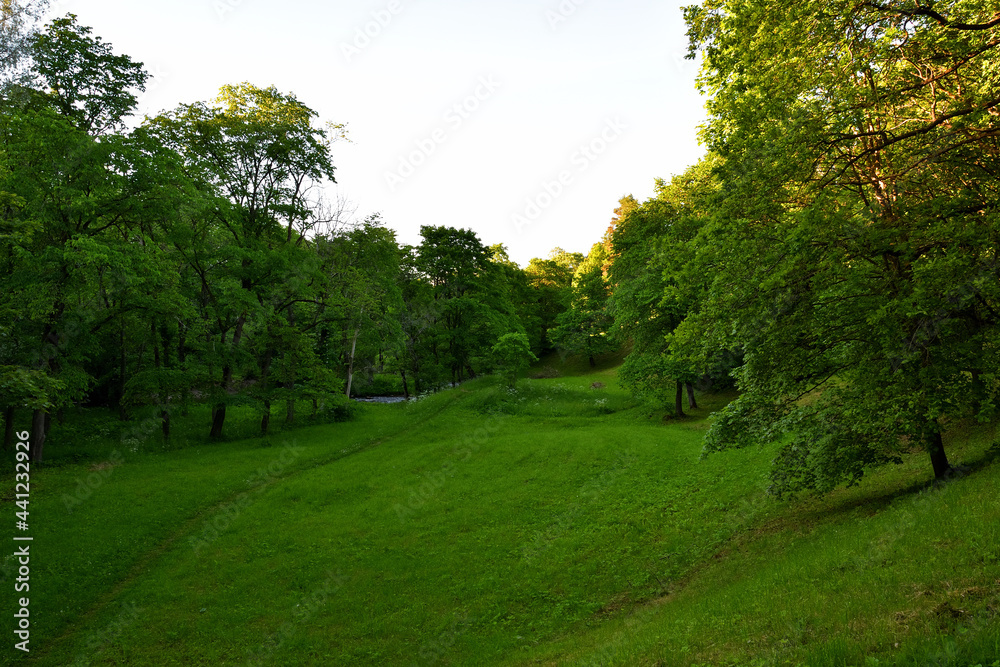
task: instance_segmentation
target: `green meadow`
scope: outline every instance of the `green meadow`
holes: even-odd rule
[[[860,486],[826,495],[779,500],[767,494],[771,447],[700,456],[710,414],[733,396],[704,394],[685,420],[663,419],[664,411],[629,398],[610,362],[595,369],[563,364],[559,377],[521,380],[513,393],[488,377],[401,405],[360,404],[350,420],[289,429],[272,436],[210,444],[186,439],[182,426],[169,446],[156,436],[123,439],[110,419],[82,410],[52,428],[48,463],[31,471],[31,652],[12,661],[41,665],[876,665],[1000,665],[1000,454],[992,428],[955,424],[947,441],[952,458],[969,469],[966,476],[935,487],[925,454],[915,453],[900,466],[873,471]],[[5,474],[2,493],[13,514],[14,479]],[[10,589],[16,567],[10,555],[3,562],[4,587]],[[13,594],[3,596],[7,619],[13,615]]]

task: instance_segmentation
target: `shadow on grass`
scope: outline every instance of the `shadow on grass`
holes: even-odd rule
[[[800,503],[800,508],[790,508],[790,513],[763,525],[757,534],[770,534],[792,528],[809,528],[825,523],[837,523],[850,520],[860,512],[873,516],[903,499],[912,498],[932,490],[940,490],[950,484],[985,470],[1000,460],[1000,441],[976,457],[956,466],[956,474],[942,481],[931,478],[929,461],[927,465],[927,478],[912,480],[899,480],[897,487],[880,491],[863,493],[856,487],[840,488],[826,495],[801,496],[789,499],[789,503]],[[835,498],[839,494],[852,494],[847,497]]]

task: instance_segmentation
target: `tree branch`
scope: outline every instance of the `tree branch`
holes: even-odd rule
[[[985,23],[970,24],[951,21],[928,6],[919,6],[912,10],[899,9],[878,4],[874,2],[864,2],[861,6],[883,12],[912,18],[919,16],[930,18],[943,27],[956,30],[977,31],[989,30],[1000,24],[1000,13],[995,14],[990,20]]]

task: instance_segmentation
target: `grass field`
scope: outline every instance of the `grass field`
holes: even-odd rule
[[[612,358],[591,372],[584,364],[548,359],[562,377],[522,381],[514,394],[486,378],[403,405],[364,405],[352,421],[306,427],[263,439],[164,447],[155,435],[122,439],[101,420],[78,415],[49,438],[51,464],[31,471],[31,654],[3,647],[4,660],[42,665],[954,665],[1000,665],[1000,467],[992,429],[959,427],[949,439],[951,458],[972,468],[969,475],[940,487],[929,486],[930,468],[923,454],[826,497],[779,501],[764,493],[773,447],[699,457],[708,414],[731,397],[705,395],[687,420],[662,420],[663,411],[637,402],[618,386]],[[3,563],[4,589],[11,592],[16,563],[8,556]],[[4,500],[13,515],[13,478],[4,473]],[[3,595],[4,617],[12,619],[15,594]]]

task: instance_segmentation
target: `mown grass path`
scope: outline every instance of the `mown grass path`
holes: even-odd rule
[[[61,633],[35,654],[34,659],[45,662],[49,656],[59,654],[62,644],[71,644],[80,632],[102,614],[107,615],[108,606],[122,598],[124,591],[153,567],[158,559],[171,549],[186,545],[196,551],[205,548],[221,527],[225,526],[269,487],[310,470],[332,464],[344,458],[378,446],[386,439],[419,427],[448,408],[452,401],[445,400],[434,406],[434,410],[413,420],[400,421],[392,424],[383,423],[383,431],[364,440],[364,429],[340,425],[342,430],[350,429],[352,436],[361,438],[349,447],[331,452],[328,447],[308,446],[308,442],[336,427],[332,425],[308,428],[277,440],[280,444],[263,448],[261,455],[269,461],[251,472],[252,484],[240,483],[231,476],[220,483],[237,481],[235,487],[228,489],[228,495],[196,510],[194,515],[180,520],[176,527],[170,527],[161,541],[145,551],[137,552],[133,563],[108,590],[100,595],[78,616],[68,621]],[[241,458],[240,450],[224,447],[217,461],[199,461],[199,466],[222,466],[234,455]],[[114,611],[124,618],[131,616],[132,607]],[[79,512],[77,503],[67,504],[64,498],[63,506]],[[160,462],[155,460],[144,464],[155,466]],[[122,572],[125,564],[120,562],[118,572]],[[85,649],[78,657],[87,658]],[[260,456],[254,456],[251,462],[260,460]]]

